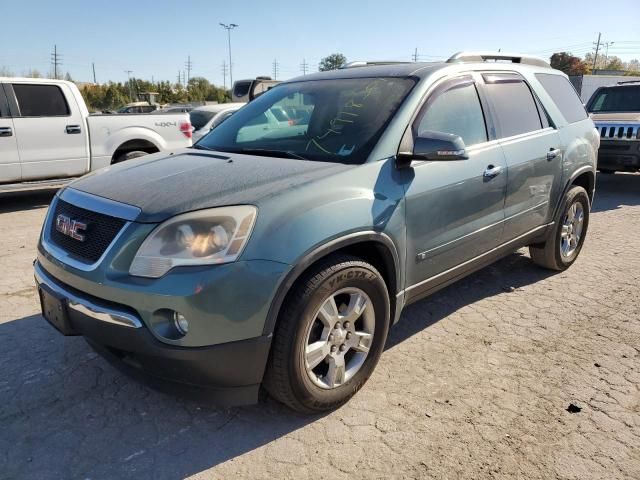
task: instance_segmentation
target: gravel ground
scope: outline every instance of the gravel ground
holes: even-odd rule
[[[94,354],[80,337],[60,337],[39,315],[31,268],[39,228],[52,193],[0,196],[0,397],[0,478],[77,478],[325,478],[413,478],[640,479],[640,199],[640,175],[600,176],[588,238],[578,262],[565,273],[554,274],[533,266],[524,249],[407,309],[392,332],[379,366],[367,385],[348,405],[326,416],[299,417],[269,399],[253,407],[223,410],[158,393],[123,376]],[[566,410],[571,403],[581,410],[575,414]]]

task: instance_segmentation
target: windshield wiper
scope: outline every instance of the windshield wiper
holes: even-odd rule
[[[309,160],[309,159],[291,151],[278,150],[272,149],[250,148],[243,148],[234,151],[234,153],[239,153],[253,155],[259,155],[275,157],[291,158],[296,159],[305,160]]]

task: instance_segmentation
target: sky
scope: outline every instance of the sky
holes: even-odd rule
[[[605,8],[601,0],[472,1],[386,0],[244,1],[156,0],[58,1],[46,0],[0,0],[0,65],[19,75],[35,68],[46,75],[51,70],[50,55],[56,45],[62,61],[61,69],[79,81],[93,81],[91,67],[94,62],[98,82],[127,80],[127,69],[137,78],[175,81],[190,56],[192,64],[191,76],[202,76],[219,85],[223,85],[222,62],[229,62],[227,32],[218,23],[234,23],[240,25],[230,33],[234,80],[273,74],[273,62],[278,62],[278,80],[302,75],[301,63],[307,62],[309,72],[315,71],[321,58],[335,52],[343,53],[349,60],[411,60],[416,48],[421,62],[445,59],[459,50],[495,50],[524,52],[546,57],[556,51],[569,51],[580,57],[592,50],[600,31],[604,42],[611,42],[608,55],[617,55],[626,61],[640,57],[640,23],[632,12],[638,13],[638,0],[616,0],[614,8]]]

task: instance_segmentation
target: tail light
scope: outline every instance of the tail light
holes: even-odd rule
[[[188,138],[192,138],[192,130],[193,132],[192,126],[190,122],[183,122],[181,123],[180,124],[180,130],[183,134],[184,136]]]

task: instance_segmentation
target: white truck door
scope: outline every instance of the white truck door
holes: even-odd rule
[[[8,105],[2,84],[0,84],[0,184],[6,183],[19,182],[21,179],[21,170],[20,159],[18,153],[18,149],[13,121],[10,114]]]
[[[7,95],[10,103],[13,92],[18,114],[13,119],[22,166],[22,180],[49,179],[79,176],[87,171],[89,151],[84,119],[68,87],[64,84],[28,83],[16,83],[8,84]]]

